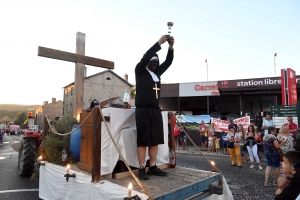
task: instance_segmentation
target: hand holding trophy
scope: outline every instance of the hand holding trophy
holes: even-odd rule
[[[170,49],[173,50],[174,40],[174,39],[171,35],[171,27],[175,24],[173,22],[169,22],[167,23],[168,29],[168,33],[167,38],[168,36],[167,40],[169,44]]]

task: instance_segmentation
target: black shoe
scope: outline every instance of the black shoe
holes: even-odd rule
[[[162,176],[166,176],[167,174],[168,173],[161,170],[159,168],[158,169],[156,165],[155,165],[151,167],[149,167],[147,174],[150,175]]]
[[[138,176],[140,180],[148,180],[148,175],[147,177],[146,169],[144,167],[140,167],[138,171]]]
[[[235,164],[230,165],[233,167],[234,167],[237,165]]]

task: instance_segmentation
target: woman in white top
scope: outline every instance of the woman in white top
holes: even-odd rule
[[[246,144],[248,152],[250,157],[251,165],[250,167],[251,169],[254,168],[254,157],[256,161],[258,163],[259,169],[263,169],[261,165],[260,164],[260,160],[257,154],[257,146],[256,141],[257,135],[253,126],[251,124],[248,128],[248,132],[245,135]]]

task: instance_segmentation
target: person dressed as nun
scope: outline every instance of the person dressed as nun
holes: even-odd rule
[[[140,62],[137,65],[135,69],[136,81],[136,110],[135,114],[137,131],[137,154],[140,167],[138,173],[139,180],[148,180],[148,175],[166,176],[168,174],[159,169],[156,165],[156,160],[159,144],[164,144],[164,140],[163,125],[161,110],[159,106],[161,80],[161,75],[169,68],[172,63],[174,55],[173,44],[174,46],[174,37],[162,36],[144,55]],[[158,56],[156,53],[161,49],[161,45],[167,41],[170,44],[165,62],[160,65]],[[148,171],[146,174],[145,165],[146,150],[147,146],[150,159],[150,166]]]

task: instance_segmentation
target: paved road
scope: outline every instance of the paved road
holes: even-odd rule
[[[31,180],[27,177],[20,177],[18,174],[17,165],[18,157],[18,153],[13,150],[10,145],[22,140],[22,136],[11,135],[9,136],[5,135],[3,139],[4,143],[4,149],[0,149],[0,168],[1,172],[0,179],[0,199],[3,200],[35,200],[39,199],[38,196],[38,191],[28,191],[29,189],[33,189],[37,190],[39,186],[37,180]],[[26,191],[20,191],[24,189]]]
[[[253,169],[250,169],[250,163],[243,163],[243,168],[231,167],[231,163],[229,155],[209,154],[206,153],[209,159],[213,160],[217,166],[222,172],[233,194],[234,200],[269,200],[274,199],[274,195],[277,188],[276,186],[264,187],[264,175],[266,164],[264,160],[262,162],[263,170],[259,170],[257,166]],[[180,150],[181,151],[177,151],[177,159],[176,161],[178,166],[198,169],[205,170],[211,170],[211,167],[203,157],[198,154],[191,148],[189,152]],[[274,181],[271,178],[270,181]]]

